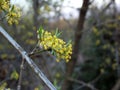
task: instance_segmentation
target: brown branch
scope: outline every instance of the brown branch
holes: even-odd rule
[[[86,83],[82,81],[71,78],[68,78],[69,81],[74,82],[80,84],[82,84],[85,88],[85,86],[93,90],[98,90],[98,89],[94,87],[94,86],[89,83]]]
[[[22,77],[24,66],[25,59],[23,58],[22,57],[22,62],[20,68],[20,74],[18,83],[17,90],[21,90],[21,87]]]
[[[71,77],[76,63],[79,51],[80,40],[82,35],[81,31],[83,30],[84,22],[85,22],[85,18],[88,8],[89,4],[89,0],[83,0],[83,4],[81,9],[79,13],[79,16],[77,28],[75,32],[75,39],[73,48],[73,52],[72,57],[69,63],[67,63],[66,70],[66,77],[63,83],[62,90],[71,90],[72,88],[72,84],[68,79],[67,81],[67,77]]]

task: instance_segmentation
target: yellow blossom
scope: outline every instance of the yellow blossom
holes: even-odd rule
[[[20,11],[16,6],[12,5],[10,5],[10,1],[8,0],[0,0],[0,13],[4,12],[5,14],[5,16],[4,16],[8,23],[8,24],[12,25],[14,22],[14,24],[18,24],[18,20],[20,16]]]
[[[38,38],[40,42],[40,46],[41,44],[42,46],[45,50],[49,49],[53,49],[52,50],[55,54],[57,60],[55,61],[59,62],[61,58],[62,60],[63,58],[66,62],[70,61],[68,60],[71,59],[72,50],[72,46],[71,43],[67,43],[63,41],[63,40],[58,38],[56,35],[52,35],[50,32],[46,31],[44,31],[41,27],[38,31]]]

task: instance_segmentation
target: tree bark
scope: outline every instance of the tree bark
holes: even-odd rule
[[[85,18],[88,8],[89,4],[89,0],[83,0],[82,8],[80,9],[79,13],[79,17],[76,31],[75,32],[75,38],[74,42],[73,51],[72,57],[70,61],[70,62],[67,63],[66,68],[66,76],[65,74],[66,77],[63,83],[62,90],[72,90],[72,82],[70,82],[67,78],[71,77],[74,70],[74,69],[77,59],[79,52],[80,40],[82,35],[81,31],[83,30],[84,22],[85,22]]]
[[[33,18],[34,24],[34,34],[36,38],[37,36],[36,31],[39,27],[38,19],[39,13],[39,0],[33,0],[33,6],[34,14]]]

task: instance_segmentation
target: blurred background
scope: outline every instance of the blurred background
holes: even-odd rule
[[[0,25],[29,53],[34,49],[38,41],[36,31],[41,25],[47,31],[53,32],[57,29],[62,33],[60,37],[65,41],[72,40],[73,46],[73,52],[72,57],[72,61],[69,63],[62,61],[58,63],[54,58],[47,54],[43,53],[37,56],[32,58],[34,61],[47,77],[54,85],[58,90],[120,90],[120,39],[119,41],[120,35],[120,0],[10,0],[10,3],[15,5],[21,9],[21,15],[20,19],[19,24],[8,25],[6,21],[0,21]],[[3,85],[3,82],[6,82],[6,87],[11,89],[16,90],[18,82],[18,80],[22,58],[18,52],[1,34],[0,37],[0,86]],[[50,90],[33,71],[25,61],[22,77],[21,90]],[[75,48],[78,43],[78,53],[75,52]],[[68,74],[70,76],[69,80],[66,78]],[[71,73],[67,70],[71,67]],[[11,79],[11,75],[13,75],[16,77]],[[89,3],[85,6],[84,3]],[[66,85],[69,89],[65,88]],[[83,12],[86,11],[86,14]],[[72,67],[71,66],[71,62],[72,63]],[[75,41],[78,40],[78,42]]]

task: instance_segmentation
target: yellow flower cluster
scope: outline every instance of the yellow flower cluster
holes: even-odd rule
[[[18,24],[18,20],[20,16],[20,12],[19,8],[18,8],[14,6],[13,5],[13,10],[10,10],[6,17],[6,19],[11,26],[13,23]]]
[[[0,12],[4,10],[5,11],[9,10],[10,3],[9,0],[0,0]]]
[[[72,44],[71,43],[67,43],[63,41],[63,40],[58,38],[57,35],[52,35],[50,32],[46,31],[45,32],[42,28],[38,30],[38,37],[40,41],[40,45],[46,50],[51,50],[52,54],[56,56],[57,59],[56,59],[58,63],[60,60],[60,59],[64,59],[67,63],[71,58],[72,50]]]
[[[10,1],[8,0],[0,0],[0,13],[4,12],[5,16],[6,19],[9,24],[12,25],[13,23],[18,24],[18,20],[20,16],[20,11],[16,6],[12,5],[10,5]]]

